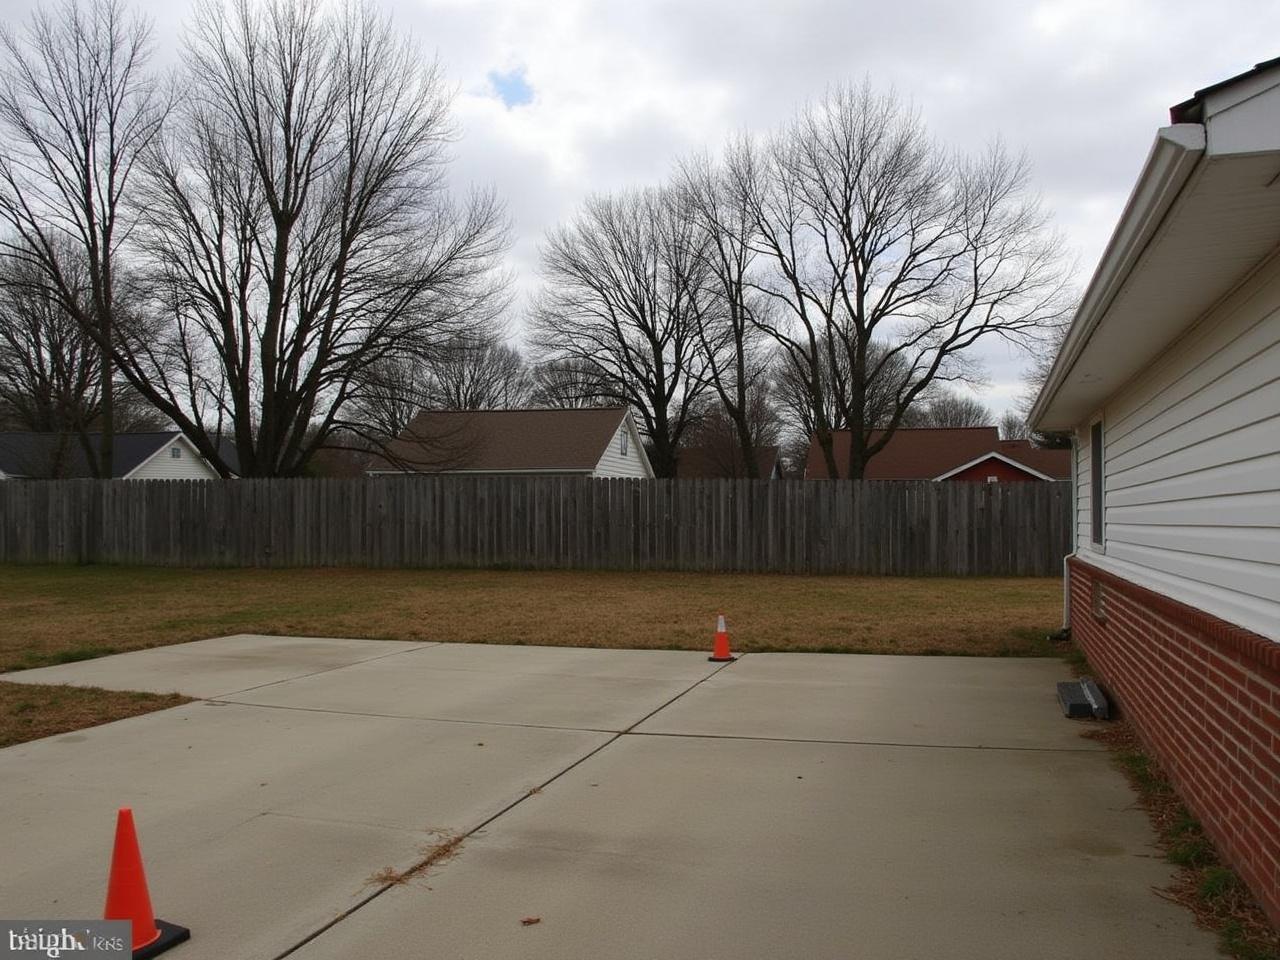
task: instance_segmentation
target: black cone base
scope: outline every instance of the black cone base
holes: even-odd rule
[[[160,931],[160,936],[156,940],[132,953],[132,960],[146,960],[158,956],[172,947],[190,939],[190,933],[189,929],[157,919],[155,924]]]

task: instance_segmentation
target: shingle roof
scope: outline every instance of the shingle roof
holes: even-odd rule
[[[864,475],[865,479],[932,479],[991,453],[998,453],[1049,476],[1066,479],[1070,473],[1070,451],[1035,448],[1029,441],[1001,441],[996,426],[965,428],[899,428],[881,451],[868,462]],[[820,446],[814,438],[810,444],[806,464],[805,477],[810,479],[827,478],[828,474]],[[833,434],[834,454],[839,474],[843,477],[849,454],[850,436],[849,431],[838,431]],[[879,439],[881,431],[873,431],[870,438],[873,443]]]
[[[746,476],[741,453],[735,445],[729,454],[708,446],[682,447],[677,456],[676,477],[681,478],[740,478]],[[757,448],[756,453],[759,477],[765,479],[771,476],[778,460],[779,446],[763,446]]]
[[[533,472],[538,471],[587,472],[594,470],[627,412],[625,407],[600,408],[461,411],[421,411],[387,448],[387,457],[373,464],[370,469],[416,472],[481,471]]]
[[[995,451],[1030,468],[1060,481],[1071,477],[1071,449],[1056,449],[1037,447],[1029,440],[1022,440],[1001,440]]]
[[[47,478],[87,478],[93,476],[79,435],[62,433],[0,432],[0,471],[12,477]],[[149,432],[118,433],[114,436],[112,477],[124,477],[180,434],[179,430]],[[238,466],[233,445],[225,439],[220,446],[223,456],[234,471]],[[86,434],[90,444],[96,447],[101,435],[95,431]]]

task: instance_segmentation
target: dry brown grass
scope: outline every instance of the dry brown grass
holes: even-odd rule
[[[412,881],[424,879],[432,867],[447,862],[457,856],[466,837],[466,835],[445,830],[429,830],[428,832],[434,839],[421,847],[419,851],[421,859],[401,872],[390,866],[373,873],[365,882],[366,886],[382,887],[407,884]]]
[[[926,578],[582,572],[358,570],[354,569],[252,570],[12,566],[0,568],[0,670],[12,670],[239,632],[387,639],[703,650],[710,645],[717,612],[724,612],[737,650],[763,650],[984,655],[1055,655],[1044,634],[1058,626],[1061,615],[1061,581],[1056,578]]]
[[[176,694],[161,695],[149,693],[112,691],[94,688],[0,682],[0,747],[69,732],[189,702],[189,698]]]

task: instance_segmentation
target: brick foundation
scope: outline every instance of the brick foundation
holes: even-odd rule
[[[1069,564],[1072,639],[1079,643],[1109,692],[1170,776],[1182,798],[1202,822],[1225,859],[1245,880],[1273,921],[1280,927],[1280,645],[1071,557]]]

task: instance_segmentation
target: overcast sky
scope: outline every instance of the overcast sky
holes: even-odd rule
[[[1049,2],[770,0],[379,0],[428,52],[436,52],[457,92],[455,115],[465,136],[456,147],[458,183],[492,184],[507,201],[516,231],[511,263],[523,291],[535,283],[537,242],[547,227],[567,218],[587,192],[652,183],[662,179],[679,156],[718,146],[737,129],[767,132],[830,83],[867,77],[912,99],[939,140],[974,149],[997,136],[1031,156],[1036,184],[1077,257],[1081,286],[1088,280],[1158,127],[1168,122],[1168,107],[1197,90],[1280,53],[1280,3],[1249,0],[1197,3],[1174,0],[1053,0]],[[992,382],[980,396],[999,412],[1017,395],[1024,360],[995,347],[984,355]],[[137,6],[154,19],[161,59],[170,63],[188,6],[184,0],[137,0]],[[24,19],[35,0],[0,0],[5,21]]]

